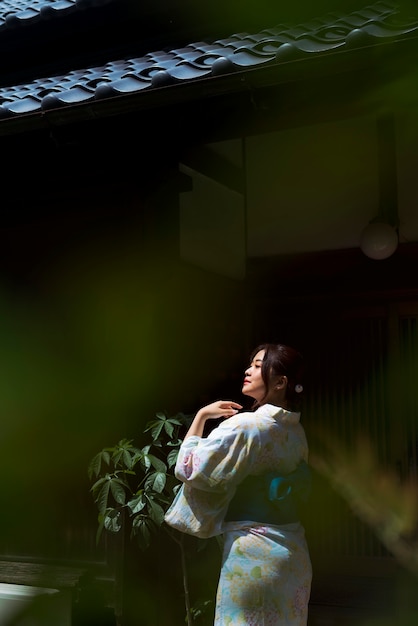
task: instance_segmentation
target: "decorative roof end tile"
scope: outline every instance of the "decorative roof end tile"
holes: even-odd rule
[[[235,67],[229,58],[224,57],[220,57],[214,61],[211,67],[211,75],[216,76],[235,72]]]

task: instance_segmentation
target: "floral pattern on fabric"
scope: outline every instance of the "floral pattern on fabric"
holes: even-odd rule
[[[175,469],[176,476],[183,484],[166,515],[165,522],[183,532],[202,537],[209,537],[223,533],[223,522],[229,503],[235,493],[237,484],[250,474],[260,474],[270,471],[286,474],[294,470],[301,460],[308,460],[308,448],[304,431],[300,423],[300,414],[287,411],[285,409],[267,404],[252,412],[240,413],[224,421],[205,438],[190,435],[181,445]]]
[[[299,523],[276,526],[257,523],[253,521],[224,522],[225,515],[239,483],[248,476],[274,471],[284,475],[293,471],[301,461],[308,461],[308,448],[304,430],[300,423],[300,415],[272,405],[264,405],[254,412],[240,413],[224,421],[205,438],[190,435],[181,445],[175,471],[176,476],[183,484],[165,517],[166,523],[180,531],[201,537],[210,537],[223,534],[224,542],[223,557],[216,602],[215,626],[306,626],[312,574],[310,559],[303,526]]]
[[[308,608],[312,574],[310,559],[303,528],[299,523],[277,526],[266,526],[249,522],[232,522],[226,525],[224,535],[225,539],[221,572],[218,587],[214,626],[237,625],[272,626],[305,626],[307,622]]]

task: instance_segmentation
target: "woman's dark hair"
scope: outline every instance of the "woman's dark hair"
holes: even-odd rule
[[[304,368],[303,357],[298,351],[291,347],[283,344],[278,344],[266,343],[258,346],[253,352],[251,356],[251,362],[259,351],[264,350],[265,352],[261,367],[261,373],[266,389],[266,398],[274,383],[274,379],[278,376],[283,375],[287,377],[286,400],[288,409],[292,411],[298,411],[300,407],[302,396],[302,388]],[[297,387],[299,392],[295,391]]]

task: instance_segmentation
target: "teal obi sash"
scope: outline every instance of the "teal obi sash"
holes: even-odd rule
[[[307,463],[303,461],[294,471],[286,475],[278,475],[276,471],[256,476],[252,475],[248,476],[238,485],[236,492],[230,504],[224,521],[241,521],[245,520],[277,525],[292,523],[299,521],[299,506],[309,498],[311,487],[311,471]]]

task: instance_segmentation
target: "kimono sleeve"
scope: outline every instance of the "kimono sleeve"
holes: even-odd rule
[[[254,425],[253,420],[244,418],[244,413],[224,421],[205,438],[194,436],[187,438],[181,446],[175,469],[175,475],[179,480],[195,489],[222,493],[242,480],[248,473],[252,463],[252,459],[260,452],[260,440],[258,430]]]

